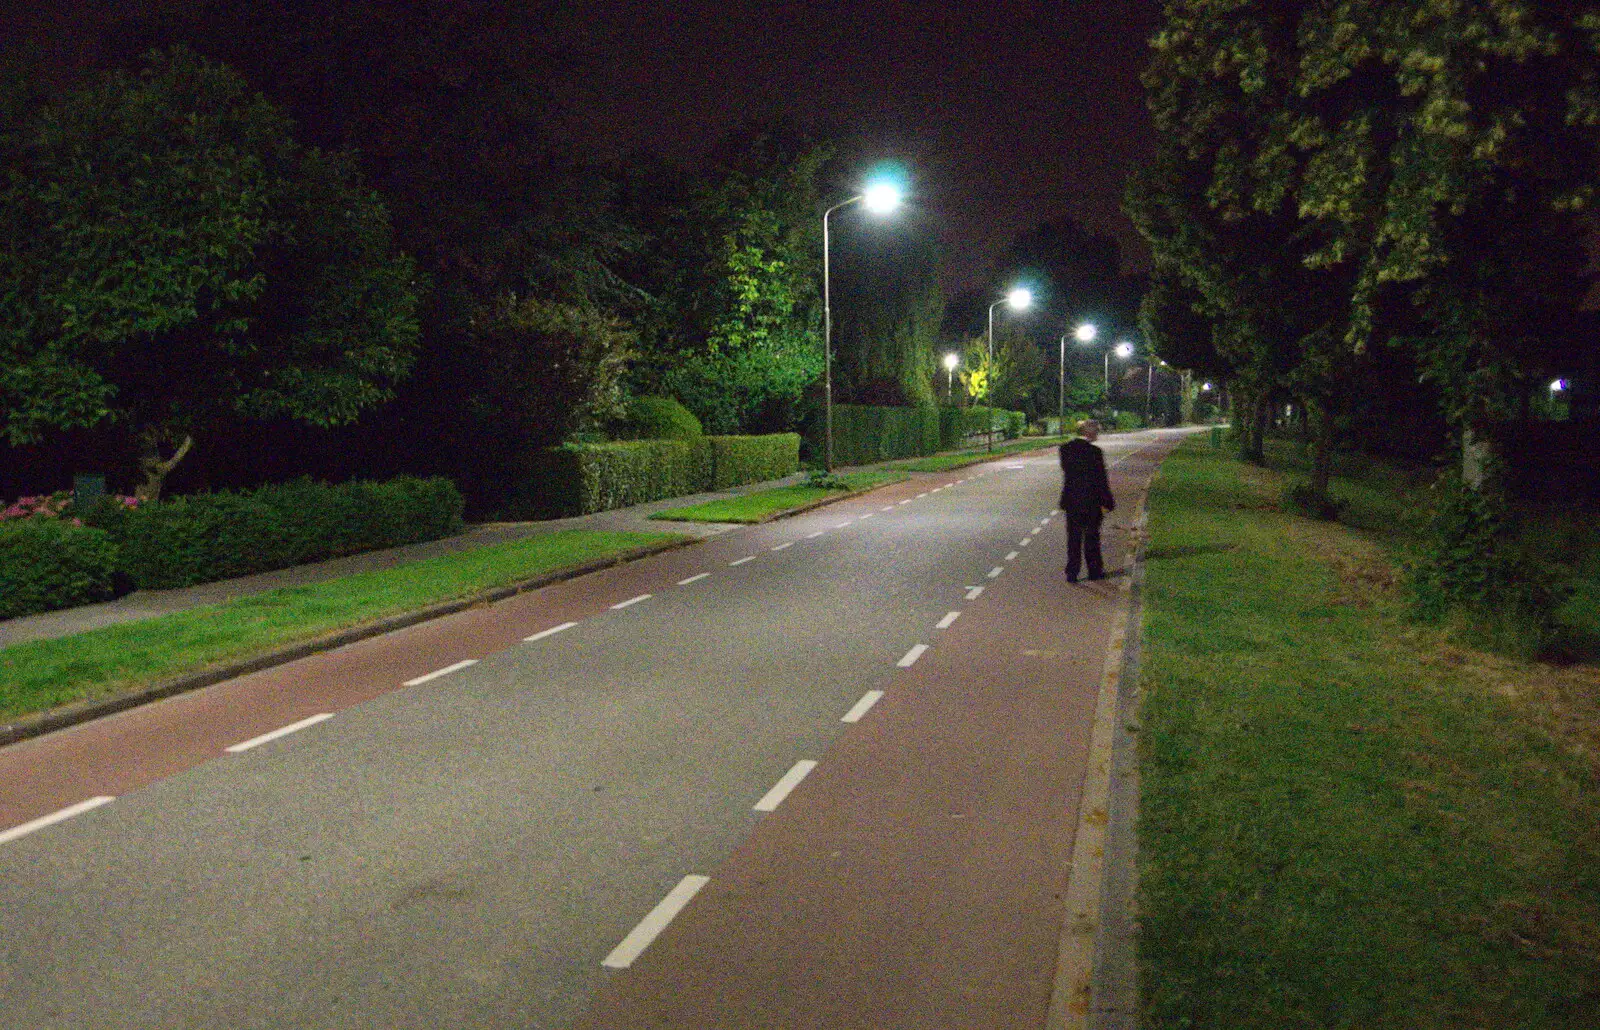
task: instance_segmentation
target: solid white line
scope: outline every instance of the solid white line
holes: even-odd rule
[[[987,578],[993,579],[998,577],[1003,571],[1003,567],[996,566],[987,574]]]
[[[614,610],[618,610],[623,609],[652,597],[652,594],[645,593],[610,606]]]
[[[813,760],[800,760],[752,807],[755,812],[773,812],[792,791],[816,766],[817,762]]]
[[[1009,562],[1015,560],[1018,556],[1019,552],[1013,551],[1007,554],[1004,560]]]
[[[478,659],[466,659],[416,678],[403,682],[403,686],[409,687],[419,685],[478,663]]]
[[[942,630],[947,629],[953,624],[960,615],[960,611],[951,611],[936,624],[936,629]]]
[[[708,572],[703,572],[678,581],[677,585],[683,586],[692,584],[706,578],[712,575]]]
[[[0,832],[0,844],[5,844],[36,831],[66,820],[115,800],[110,796],[96,796],[23,824]]]
[[[923,653],[928,650],[928,645],[922,644],[916,644],[897,663],[897,667],[907,668],[913,665]]]
[[[854,723],[859,722],[884,694],[883,690],[869,690],[863,696],[841,720],[845,723]]]
[[[304,729],[333,717],[333,713],[320,713],[297,722],[225,748],[225,752],[237,754]]]
[[[567,622],[551,627],[524,638],[524,642],[534,642],[554,635],[576,626],[577,622]]]
[[[967,592],[966,597],[967,600],[974,600],[986,589],[982,586],[966,587]]]
[[[770,551],[777,552],[782,551],[791,547],[794,546],[795,541],[791,541],[772,547]]]
[[[755,556],[747,556],[743,558],[735,560],[729,563],[729,567],[735,567],[754,560]]]
[[[705,875],[687,875],[644,918],[602,962],[602,966],[615,969],[628,968],[710,879]]]
[[[888,512],[893,510],[894,505],[888,505],[879,509],[880,512]]]
[[[805,539],[814,539],[824,535],[825,531],[818,531],[808,535]]]

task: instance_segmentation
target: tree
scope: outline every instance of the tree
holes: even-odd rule
[[[393,250],[386,210],[375,195],[363,188],[348,157],[297,147],[284,117],[229,69],[180,48],[151,54],[137,76],[117,71],[32,114],[5,153],[6,179],[0,211],[7,246],[0,255],[0,381],[5,434],[14,443],[36,440],[46,432],[114,420],[125,425],[141,444],[142,496],[157,497],[165,477],[206,429],[230,418],[285,416],[315,426],[341,425],[388,396],[413,362],[417,333],[413,264]]]

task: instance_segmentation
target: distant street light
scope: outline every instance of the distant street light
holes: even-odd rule
[[[1063,334],[1060,341],[1060,348],[1058,372],[1058,433],[1065,433],[1064,416],[1065,346],[1067,335]],[[1096,334],[1096,327],[1088,323],[1083,323],[1076,327],[1072,334],[1079,343],[1087,343],[1093,340]]]
[[[1121,359],[1126,359],[1132,355],[1134,349],[1131,343],[1124,341],[1118,343],[1112,350],[1108,350],[1104,355],[1103,368],[1105,396],[1109,399],[1109,358],[1113,353]]]
[[[945,355],[943,363],[947,371],[947,400],[953,403],[953,376],[954,370],[959,366],[959,359],[958,355],[952,352]]]
[[[869,185],[864,192],[832,206],[825,211],[823,217],[824,266],[825,374],[825,469],[833,472],[832,400],[831,373],[831,321],[829,252],[830,248],[829,217],[833,212],[856,203],[862,203],[867,210],[877,215],[887,215],[899,207],[903,199],[902,192],[894,183],[880,182]]]
[[[1565,379],[1555,379],[1549,385],[1549,389],[1552,394],[1560,392],[1567,389],[1568,385]]]
[[[1002,304],[1007,304],[1014,310],[1025,310],[1032,304],[1032,291],[1022,286],[1011,289],[1004,298],[991,304],[988,309],[987,349],[988,353],[987,391],[989,426],[986,435],[988,450],[992,451],[995,369],[993,339],[993,314],[996,307]]]

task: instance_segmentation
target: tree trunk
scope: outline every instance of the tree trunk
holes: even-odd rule
[[[192,435],[185,434],[170,457],[161,458],[161,445],[172,441],[176,434],[169,431],[151,428],[141,434],[142,453],[139,464],[145,479],[135,490],[134,495],[141,504],[159,501],[165,478],[182,460],[193,447]]]
[[[1271,414],[1272,399],[1270,390],[1264,389],[1252,398],[1247,423],[1241,429],[1241,459],[1263,467],[1266,463],[1264,448],[1264,441]]]
[[[1320,494],[1327,495],[1331,478],[1331,461],[1334,425],[1331,406],[1319,402],[1305,404],[1311,459],[1311,487]]]
[[[1464,427],[1462,431],[1462,477],[1466,485],[1479,492],[1491,485],[1491,471],[1496,452],[1492,441],[1487,435],[1475,431],[1470,427]]]

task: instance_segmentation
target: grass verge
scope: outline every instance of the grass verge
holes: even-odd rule
[[[1030,437],[1005,442],[995,447],[993,452],[983,449],[949,452],[913,459],[888,463],[885,467],[912,472],[939,472],[976,463],[1006,454],[1056,446],[1068,438],[1064,437]]]
[[[660,511],[649,517],[658,520],[736,523],[758,523],[782,512],[805,506],[830,497],[843,496],[841,491],[799,485],[771,489],[703,503]],[[842,476],[851,492],[859,492],[906,479],[904,472],[864,472],[849,473]]]
[[[1561,668],[1504,659],[1457,647],[1441,633],[1406,622],[1393,557],[1393,514],[1405,507],[1405,479],[1379,473],[1337,483],[1360,529],[1296,518],[1278,511],[1282,480],[1192,440],[1168,459],[1150,495],[1151,540],[1146,559],[1140,836],[1141,939],[1144,1025],[1155,1027],[1304,1028],[1593,1027],[1600,1003],[1600,670],[1591,664]]]
[[[679,539],[673,534],[559,531],[311,585],[285,588],[220,604],[52,640],[27,642],[0,649],[0,718],[10,718],[157,683],[222,662],[238,660],[355,625],[465,597],[648,545]]]

